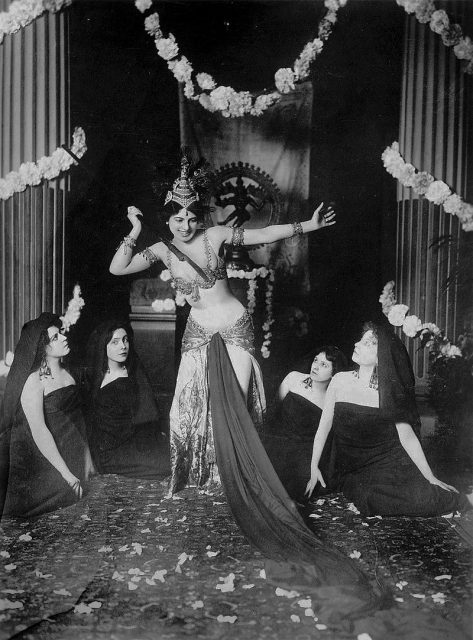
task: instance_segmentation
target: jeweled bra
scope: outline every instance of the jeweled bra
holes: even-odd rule
[[[213,270],[211,266],[212,262],[212,256],[210,242],[207,236],[207,230],[204,230],[204,240],[207,256],[207,266],[202,269],[208,278],[204,279],[198,275],[191,281],[185,279],[180,277],[176,277],[173,271],[171,250],[167,248],[167,264],[171,277],[173,285],[177,291],[186,296],[190,296],[195,303],[200,299],[199,289],[209,289],[213,287],[216,281],[225,279],[227,276],[224,260],[217,256],[217,265]]]

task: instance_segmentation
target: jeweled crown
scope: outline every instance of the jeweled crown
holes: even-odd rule
[[[177,203],[184,208],[188,208],[192,203],[199,201],[199,196],[196,190],[193,188],[192,181],[189,177],[189,173],[190,165],[188,159],[184,156],[181,160],[181,167],[180,176],[173,182],[173,189],[167,192],[164,203],[165,205],[172,201]]]

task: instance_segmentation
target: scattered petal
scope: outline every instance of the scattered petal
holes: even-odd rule
[[[10,564],[4,566],[5,570],[5,571],[9,572],[14,570],[15,568],[16,570],[17,565],[13,563]]]
[[[314,612],[312,608],[306,608],[304,612],[304,615],[307,617],[311,617],[315,618],[316,617]]]
[[[139,543],[132,542],[131,545],[133,547],[133,551],[131,551],[131,555],[141,555],[142,553],[143,546]]]
[[[74,613],[81,614],[89,614],[92,612],[92,608],[88,605],[85,603],[81,603],[79,604],[74,606]]]
[[[113,551],[112,547],[110,546],[102,546],[102,547],[98,549],[98,553],[108,553]]]
[[[412,593],[411,595],[415,598],[421,599],[425,599],[426,596],[424,594]]]
[[[138,568],[132,568],[128,570],[128,574],[131,575],[144,575],[144,572],[142,571]]]
[[[191,606],[194,610],[205,607],[203,601],[199,600],[192,603]]]
[[[72,595],[69,591],[64,588],[57,590],[53,590],[53,593],[57,595],[66,596],[70,596]]]
[[[43,574],[40,570],[36,569],[35,570],[35,576],[39,578],[46,579],[53,577],[53,575],[51,574]]]
[[[151,586],[156,586],[156,582],[151,578],[146,578],[145,580],[146,584],[150,585]]]
[[[311,608],[312,606],[312,602],[310,598],[306,599],[302,599],[297,602],[298,605],[302,608]]]
[[[141,576],[136,575],[131,578],[131,581],[137,583],[141,581]]]
[[[158,580],[163,583],[165,582],[164,575],[168,574],[166,569],[162,569],[164,570],[158,570],[153,574],[152,579],[153,580]]]
[[[372,640],[372,637],[367,633],[362,633],[357,635],[357,640]]]
[[[122,546],[117,549],[121,552],[125,552],[129,550],[129,546],[127,544]]]
[[[349,555],[349,557],[355,559],[359,559],[361,556],[361,552],[354,550]]]
[[[207,551],[206,554],[209,558],[217,556],[220,552],[221,551],[212,552],[214,551]]]
[[[315,625],[318,630],[326,630],[327,628],[327,626],[323,624],[319,623],[318,623]]]
[[[217,621],[222,623],[225,622],[232,624],[237,620],[237,616],[230,616],[218,615],[217,617]]]
[[[80,516],[80,518],[86,521],[90,521],[91,519],[88,515],[84,514]]]
[[[242,585],[242,589],[248,590],[249,589],[254,588],[255,585],[253,584],[244,584],[246,585]]]
[[[355,503],[349,503],[347,507],[347,510],[354,512],[355,514],[359,514],[360,513],[359,511],[354,504]]]
[[[10,558],[10,553],[6,551],[2,550],[1,552],[0,550],[0,557],[7,558],[5,559]]]
[[[93,609],[97,609],[101,607],[102,605],[103,604],[99,601],[94,601],[90,603],[89,602],[89,607]]]
[[[128,584],[128,589],[131,590],[135,590],[139,587],[138,586],[135,582],[129,581]]]
[[[404,598],[400,597],[394,597],[394,600],[398,602],[404,602]]]
[[[183,522],[187,520],[187,516],[185,515],[181,518],[176,520],[176,522]]]
[[[19,594],[24,593],[24,590],[20,589],[4,589],[3,588],[2,593],[9,594]]]
[[[266,573],[264,569],[261,569],[259,573],[259,577],[263,579],[266,579]]]
[[[27,542],[32,540],[32,537],[28,531],[26,534],[24,534],[20,535],[18,539],[23,542]]]
[[[404,580],[402,580],[397,583],[396,582],[396,587],[401,590],[406,586],[407,586],[408,582]]]
[[[441,575],[437,576],[434,578],[436,581],[443,580],[450,580],[452,577],[452,575],[448,574],[444,574],[446,575]]]
[[[219,577],[219,578],[222,582],[221,584],[217,584],[215,588],[218,590],[221,590],[222,593],[226,592],[230,592],[234,591],[234,584],[235,574],[231,572],[228,576],[224,577]]]
[[[151,529],[150,528],[146,528],[146,529],[141,530],[141,533],[151,533]]]
[[[290,617],[291,621],[296,623],[300,623],[300,617],[298,615],[292,614]]]
[[[294,590],[289,591],[281,588],[277,587],[275,591],[275,595],[282,597],[292,598],[300,596],[300,593]]]
[[[321,518],[322,516],[318,514],[311,514],[310,513],[309,518],[315,518],[313,519]]]
[[[441,604],[444,604],[446,600],[446,595],[441,592],[437,592],[439,593],[433,594],[431,596],[434,602]]]
[[[120,572],[116,571],[115,571],[112,576],[112,579],[118,581],[124,581],[125,578],[124,577]]]
[[[23,607],[24,606],[22,602],[18,601],[11,601],[7,599],[0,599],[0,611],[11,609],[22,609]]]
[[[315,504],[318,506],[323,506],[321,505],[325,504],[325,499],[318,499]],[[332,502],[335,500],[331,500]]]

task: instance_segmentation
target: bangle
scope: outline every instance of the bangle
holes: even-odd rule
[[[240,227],[233,227],[232,233],[231,244],[236,247],[241,246],[243,246],[244,242],[244,231],[245,230]]]
[[[129,247],[131,251],[136,244],[136,240],[132,237],[130,235],[126,235],[122,240],[119,245],[118,244],[117,251],[122,245],[123,247],[123,252],[125,256],[127,254],[127,250]]]
[[[302,226],[301,222],[294,222],[292,223],[293,231],[292,237],[299,235],[303,235],[304,232]]]

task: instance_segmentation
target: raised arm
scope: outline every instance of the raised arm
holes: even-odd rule
[[[278,396],[279,402],[283,400],[290,390],[294,379],[294,372],[290,372],[283,380],[278,390]]]
[[[401,444],[411,459],[425,478],[432,484],[440,487],[448,491],[459,492],[456,488],[441,481],[435,477],[425,456],[424,452],[420,443],[411,426],[407,423],[396,423],[396,426]]]
[[[133,248],[136,244],[136,241],[141,232],[142,227],[140,217],[142,214],[140,210],[133,206],[129,206],[127,216],[132,225],[131,231],[122,241],[118,247],[109,268],[110,272],[114,275],[126,275],[131,274],[145,270],[150,267],[153,262],[162,259],[159,248],[159,243],[133,256]]]
[[[289,238],[295,235],[300,235],[321,229],[336,223],[335,214],[332,208],[323,209],[323,203],[321,203],[314,212],[311,219],[307,221],[278,225],[272,225],[259,229],[254,229],[226,228],[229,238],[226,242],[230,242],[230,238],[233,230],[233,234],[232,243],[237,244],[250,245],[272,243],[276,241]],[[233,238],[240,236],[237,241]]]
[[[318,466],[326,441],[332,427],[336,395],[336,387],[338,382],[335,376],[328,386],[325,398],[323,411],[316,434],[314,438],[311,465],[311,476],[306,488],[306,495],[310,497],[316,485],[319,481],[324,488],[326,486],[325,482]]]
[[[54,439],[45,422],[44,416],[43,403],[44,399],[43,388],[37,371],[29,376],[24,386],[20,399],[23,410],[29,425],[34,442],[44,457],[54,466],[74,492],[78,498],[82,497],[82,490],[79,478],[73,475],[67,466],[58,449]]]

